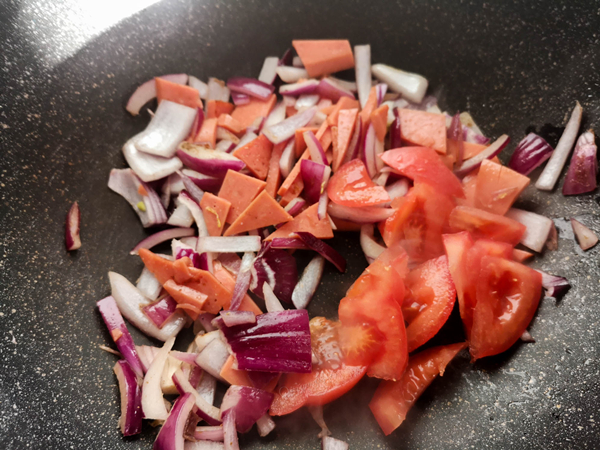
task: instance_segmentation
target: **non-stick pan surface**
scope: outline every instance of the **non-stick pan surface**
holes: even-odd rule
[[[598,125],[600,98],[600,15],[597,2],[419,1],[161,1],[105,30],[100,28],[87,43],[68,24],[79,19],[76,1],[25,1],[0,3],[0,147],[1,236],[0,271],[0,449],[149,449],[156,432],[148,425],[140,438],[122,439],[115,423],[120,413],[112,357],[97,347],[109,341],[94,304],[109,293],[107,273],[111,269],[135,280],[142,264],[126,252],[146,234],[128,205],[105,187],[110,168],[125,166],[119,147],[147,124],[147,116],[132,118],[123,108],[135,86],[157,74],[184,72],[200,77],[256,76],[266,55],[281,55],[293,38],[349,38],[353,44],[371,43],[373,60],[423,74],[447,111],[469,110],[488,136],[508,133],[515,142],[534,129],[555,144],[569,111],[578,99],[585,108],[584,128]],[[414,406],[402,427],[384,438],[366,405],[377,382],[365,380],[349,395],[325,408],[325,417],[335,437],[349,441],[352,449],[563,449],[598,448],[600,444],[598,327],[600,320],[598,249],[581,253],[563,219],[575,216],[599,233],[597,194],[565,199],[560,192],[541,193],[530,187],[520,205],[554,218],[559,228],[559,250],[536,258],[535,267],[568,277],[574,287],[560,303],[545,298],[531,328],[536,344],[519,344],[503,355],[471,365],[466,354],[459,356]],[[309,313],[335,317],[337,301],[366,264],[354,235],[341,235],[332,244],[350,261],[348,274],[340,275],[329,267]],[[242,437],[242,449],[318,449],[317,428],[305,411],[280,419],[273,435],[261,440],[254,431]],[[78,200],[82,210],[82,249],[69,255],[63,248],[63,220],[71,202]],[[88,18],[92,28],[116,10],[132,6],[127,1],[97,6],[97,16]],[[135,332],[137,343],[149,342]]]

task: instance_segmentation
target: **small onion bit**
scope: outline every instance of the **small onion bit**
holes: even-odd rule
[[[549,274],[540,270],[536,270],[542,275],[542,285],[545,290],[545,297],[552,297],[556,299],[560,298],[570,289],[571,285],[566,278]]]
[[[322,450],[348,450],[349,446],[346,442],[336,439],[330,436],[324,436],[322,439]]]
[[[553,189],[567,160],[577,136],[581,121],[583,109],[577,101],[576,105],[572,112],[571,116],[559,141],[546,166],[535,184],[536,188],[549,191]]]
[[[225,237],[219,236],[205,236],[199,238],[196,249],[200,253],[208,252],[223,253],[237,253],[258,252],[261,248],[261,241],[260,236],[229,236]]]
[[[196,231],[192,228],[173,228],[157,232],[145,238],[141,241],[130,251],[130,255],[137,255],[140,249],[149,249],[164,242],[184,237],[194,236]]]
[[[184,450],[184,434],[190,415],[193,411],[195,404],[194,398],[191,394],[187,393],[178,398],[175,403],[159,432],[153,446],[153,450]]]
[[[233,385],[228,388],[224,396],[221,405],[221,409],[224,416],[230,411],[235,411],[236,419],[236,428],[239,433],[247,433],[251,428],[269,409],[274,398],[274,394],[254,387]]]
[[[81,247],[80,230],[80,210],[78,204],[78,202],[74,202],[67,213],[65,225],[65,243],[67,251],[71,251],[79,249]]]
[[[427,89],[428,81],[420,75],[403,71],[383,64],[376,64],[371,66],[371,71],[374,76],[383,82],[387,84],[392,91],[401,93],[403,97],[412,102],[417,103],[421,103]]]
[[[144,378],[142,393],[142,406],[145,418],[152,420],[167,420],[169,414],[165,405],[161,385],[162,374],[166,365],[169,352],[172,348],[176,339],[172,337],[167,340],[163,346],[155,356]]]
[[[323,273],[325,262],[325,258],[317,254],[309,263],[305,269],[292,294],[292,302],[297,309],[304,309],[307,307],[316,291],[321,279]]]
[[[529,343],[535,343],[536,341],[530,333],[529,331],[525,330],[521,336],[520,339],[522,342]]]
[[[377,243],[374,238],[374,224],[366,224],[362,225],[360,235],[360,244],[368,263],[370,264],[380,255],[385,251],[385,247]]]
[[[503,150],[507,146],[510,141],[509,135],[502,135],[495,141],[480,153],[477,155],[465,161],[453,171],[459,177],[463,177],[480,166],[482,161],[486,159],[491,159]]]
[[[255,260],[255,255],[251,252],[246,252],[243,257],[239,273],[238,272],[229,309],[235,311],[239,309],[250,285],[251,273],[251,269]],[[260,237],[256,236],[259,239],[260,241]]]
[[[260,436],[263,437],[267,436],[275,427],[275,423],[272,419],[268,414],[264,414],[262,417],[257,420],[257,425],[258,431]]]
[[[194,435],[194,439],[199,440],[206,440],[219,442],[223,442],[224,435],[222,426],[200,426],[195,428]]]
[[[292,116],[277,124],[263,130],[264,135],[273,143],[276,144],[280,143],[294,136],[297,129],[307,125],[317,112],[317,107],[315,106]]]
[[[273,84],[277,76],[277,70],[279,63],[279,57],[266,57],[265,59],[259,75],[258,80],[264,83],[269,84]]]
[[[284,311],[284,309],[279,300],[273,292],[272,288],[266,281],[263,285],[263,295],[267,312],[271,312]]]
[[[129,99],[125,109],[134,116],[138,115],[141,108],[148,102],[156,97],[156,89],[155,78],[152,78],[138,87]],[[168,74],[157,78],[165,79],[174,83],[185,85],[188,81],[188,75],[184,74]]]
[[[224,443],[224,450],[239,450],[239,445],[236,427],[236,414],[235,410],[228,410],[223,416]]]
[[[520,141],[512,155],[508,165],[512,169],[522,174],[527,175],[536,168],[545,162],[551,156],[554,149],[541,137],[534,133],[529,133],[524,139]]]
[[[140,378],[135,374],[130,365],[126,360],[120,360],[115,365],[113,369],[118,381],[121,398],[121,415],[118,422],[121,431],[124,436],[131,436],[141,433],[143,415],[141,401],[142,390],[140,384]]]
[[[507,217],[525,225],[526,229],[520,241],[521,244],[537,252],[541,252],[543,249],[554,226],[554,224],[551,219],[531,212],[515,208],[511,208],[506,214]]]
[[[203,398],[196,388],[191,384],[188,378],[181,369],[177,369],[172,376],[173,382],[177,390],[182,396],[189,395],[193,398],[193,401],[197,409],[195,412],[200,418],[204,420],[210,425],[215,426],[221,424],[221,411]]]
[[[591,130],[582,134],[579,138],[575,147],[563,187],[563,195],[574,195],[586,193],[594,191],[597,186],[597,148],[594,142],[594,134]]]
[[[449,156],[454,156],[456,165],[461,166],[463,162],[464,156],[464,140],[463,127],[460,118],[460,113],[457,112],[455,116],[453,116],[450,127],[447,132],[448,138],[455,140],[457,143],[456,154]]]
[[[227,80],[227,85],[230,91],[248,95],[265,101],[273,92],[275,88],[271,85],[256,79],[241,77],[234,77]]]
[[[301,231],[295,233],[304,243],[310,249],[317,252],[322,256],[333,264],[341,272],[345,272],[346,268],[346,260],[332,247],[308,232],[299,232]]]
[[[581,249],[585,251],[595,246],[598,242],[598,236],[589,228],[577,220],[571,217],[571,225],[576,238],[579,245]]]

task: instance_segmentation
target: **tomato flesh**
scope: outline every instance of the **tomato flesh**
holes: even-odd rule
[[[404,420],[408,411],[424,391],[438,375],[443,375],[446,367],[459,351],[466,348],[466,343],[459,343],[450,345],[430,348],[411,356],[407,369],[402,379],[395,381],[382,381],[378,387],[369,405],[372,412],[385,435],[391,434]]]
[[[512,219],[475,208],[464,206],[457,206],[451,213],[449,217],[449,225],[452,230],[456,232],[463,231],[468,231],[476,238],[485,238],[497,241],[506,242],[515,245],[519,242],[525,231],[524,225]]]
[[[357,159],[355,159],[341,166],[334,174],[327,185],[327,193],[329,197],[334,203],[345,206],[354,207],[359,207],[379,205],[390,201],[390,197],[384,187],[375,184],[371,179],[363,162]]]

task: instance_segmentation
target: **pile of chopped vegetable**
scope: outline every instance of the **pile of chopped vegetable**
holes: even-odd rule
[[[212,78],[206,83],[184,74],[165,75],[144,83],[132,94],[126,109],[134,116],[155,97],[158,104],[146,129],[126,142],[122,150],[130,169],[112,169],[107,186],[130,203],[144,227],[159,229],[130,250],[145,263],[136,285],[117,273],[109,272],[111,295],[96,304],[121,357],[114,367],[121,394],[120,429],[125,437],[141,433],[143,418],[161,426],[154,450],[238,449],[238,433],[246,433],[256,424],[261,437],[275,429],[274,418],[307,406],[320,427],[323,449],[348,449],[348,444],[330,437],[321,407],[349,391],[364,376],[382,379],[369,407],[386,436],[400,426],[411,406],[460,351],[468,348],[472,361],[505,352],[520,339],[532,341],[527,330],[543,294],[558,297],[569,288],[568,280],[528,268],[523,262],[556,243],[556,231],[550,218],[513,207],[535,168],[547,162],[535,186],[552,191],[575,144],[563,189],[565,195],[593,192],[596,187],[596,148],[591,130],[578,136],[583,108],[577,104],[555,150],[540,135],[528,134],[517,146],[507,167],[496,156],[510,143],[506,134],[493,141],[484,136],[468,113],[449,115],[440,110],[434,97],[426,97],[427,79],[383,64],[371,65],[370,46],[340,41],[293,41],[296,57],[289,51],[281,58],[268,56],[257,79],[236,77],[225,82]],[[347,262],[327,241],[337,232],[356,232],[369,265],[339,302],[338,319],[309,316],[306,309],[318,288],[326,263],[344,273]],[[424,346],[441,329],[455,307],[456,298],[466,337],[458,336],[455,344],[433,347]],[[79,209],[76,203],[67,215],[67,250],[79,249]],[[579,221],[572,219],[573,229],[583,250],[594,247],[599,238]],[[124,319],[163,345],[135,346]],[[196,337],[185,352],[172,350],[179,331],[192,325]],[[312,252],[313,258],[299,275],[294,251]],[[356,82],[333,78],[332,73],[355,67]],[[213,404],[218,383],[229,386],[219,407]],[[169,241],[170,254],[154,254],[150,249]]]

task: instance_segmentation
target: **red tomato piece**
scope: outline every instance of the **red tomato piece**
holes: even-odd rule
[[[445,255],[432,259],[422,264],[410,272],[405,279],[406,293],[402,309],[404,317],[408,325],[406,329],[409,353],[413,351],[425,343],[437,333],[448,319],[454,306],[456,297],[456,290],[448,266],[448,259]]]
[[[473,246],[473,241],[471,235],[467,232],[459,232],[461,233],[443,235],[443,240],[449,264],[449,270],[456,288],[461,318],[468,338],[472,324],[472,307],[475,303],[475,299],[469,284],[470,278],[466,270],[468,250]]]
[[[373,355],[372,363],[369,367],[367,374],[372,377],[395,380],[400,379],[406,367],[408,356],[405,327],[401,307],[404,296],[404,286],[399,274],[400,270],[405,270],[406,257],[392,255],[395,249],[383,254],[369,266],[348,291],[345,297],[340,301],[338,313],[342,325],[346,327],[357,326],[369,326],[375,328],[381,335],[381,347],[377,353]],[[395,261],[394,265],[388,262],[391,258]],[[397,263],[399,270],[394,269]]]
[[[404,420],[408,411],[424,391],[438,375],[442,376],[448,363],[455,357],[457,353],[466,347],[467,343],[459,343],[450,345],[435,347],[428,349],[411,356],[408,367],[402,379],[395,382],[391,381],[382,381],[378,387],[369,405],[372,412],[385,435],[391,434]]]
[[[510,348],[524,332],[531,321],[537,309],[541,296],[541,273],[511,260],[494,256],[484,256],[481,261],[481,267],[477,283],[477,303],[474,310],[473,319],[473,325],[469,341],[472,360],[501,353]]]
[[[481,164],[477,177],[475,196],[475,207],[500,215],[505,215],[515,201],[525,188],[529,185],[530,181],[528,177],[498,163],[488,160],[484,160]]]
[[[343,352],[345,362],[350,365],[361,365],[366,366],[370,365],[375,356],[380,353],[384,337],[375,327],[367,325],[355,325],[351,326],[342,326],[339,330],[339,335],[340,345]]]
[[[467,231],[471,233],[474,238],[485,238],[497,241],[506,242],[515,245],[519,242],[525,231],[526,227],[522,224],[512,219],[475,208],[464,206],[457,206],[451,213],[449,217],[449,223],[450,229],[456,232],[463,231]]]
[[[434,187],[437,192],[443,193],[449,196],[455,196],[461,198],[465,197],[461,182],[448,167],[447,168],[433,149],[424,147],[403,147],[387,151],[380,155],[382,160],[400,174],[412,179],[416,182],[425,182]]]
[[[431,185],[417,182],[405,197],[401,198],[396,212],[389,218],[385,222],[380,230],[384,241],[388,247],[392,246],[397,243],[401,243],[411,259],[417,262],[423,262],[441,255],[444,253],[442,234],[447,226],[449,216],[454,207],[454,201],[438,191]]]
[[[353,207],[372,206],[382,204],[390,201],[390,198],[386,190],[381,186],[376,185],[371,179],[363,162],[359,160],[355,159],[341,166],[338,170],[331,178],[327,186],[327,193],[330,199],[335,203],[345,206]]]

